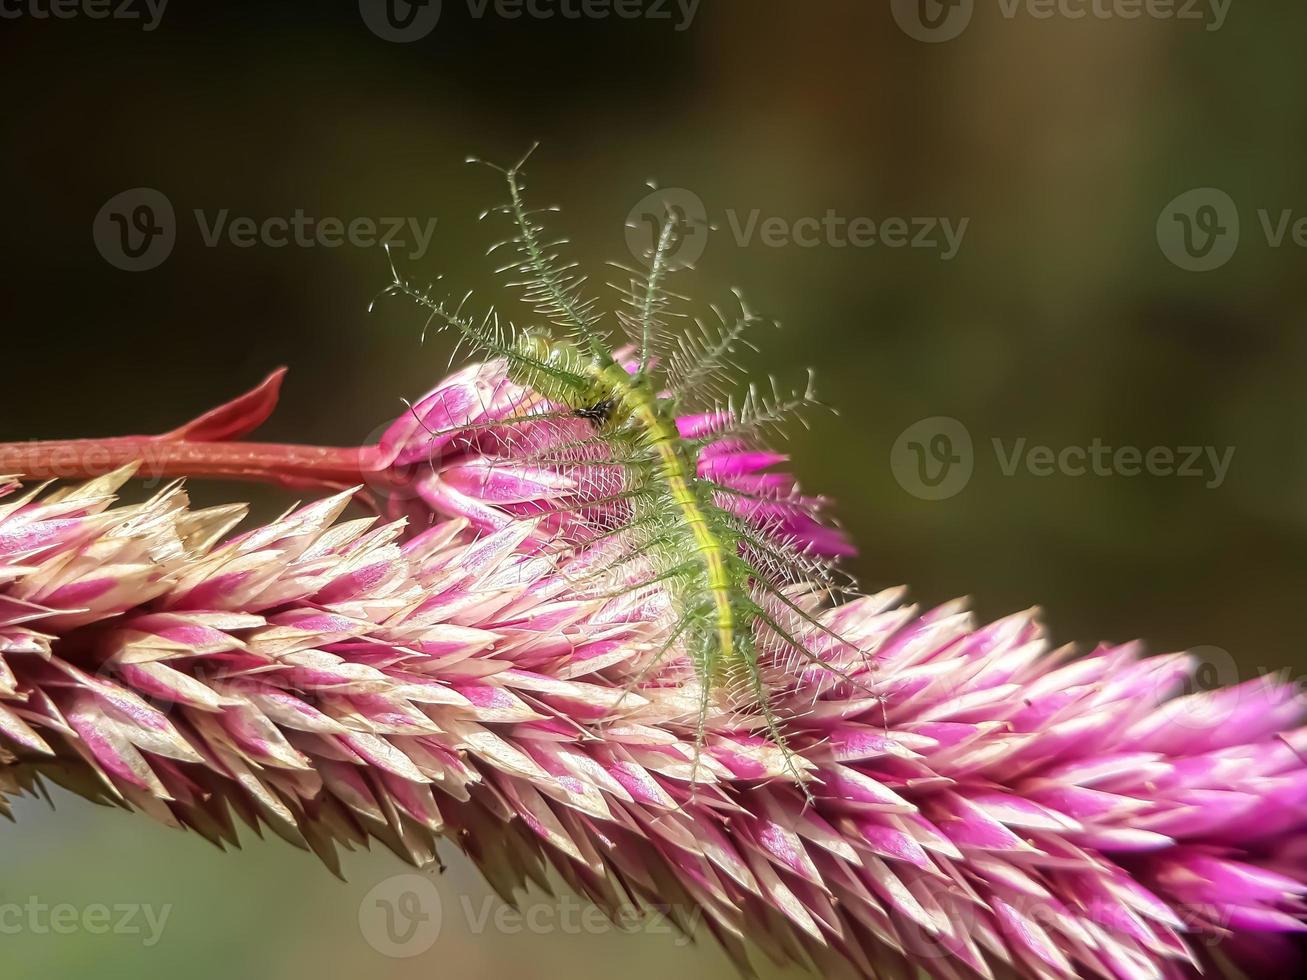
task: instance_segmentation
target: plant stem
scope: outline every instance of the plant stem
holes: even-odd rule
[[[181,477],[214,478],[271,482],[292,487],[346,487],[387,478],[372,464],[377,452],[373,447],[345,448],[246,442],[203,442],[146,437],[111,438],[0,443],[0,474],[32,479],[86,479],[100,476],[132,463],[140,464],[139,477],[148,480]]]

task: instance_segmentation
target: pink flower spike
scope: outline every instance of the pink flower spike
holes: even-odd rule
[[[1185,657],[1141,658],[1137,646],[1103,647],[1078,660],[1051,649],[1032,613],[978,627],[957,603],[919,614],[893,590],[813,613],[866,650],[869,664],[832,642],[825,654],[857,671],[871,691],[796,672],[776,678],[775,706],[808,792],[802,793],[778,746],[724,696],[710,710],[705,743],[695,747],[697,701],[683,679],[694,676],[679,654],[647,670],[667,631],[655,596],[577,594],[574,576],[593,558],[582,548],[562,558],[522,549],[533,525],[513,520],[486,536],[465,519],[438,522],[401,545],[402,526],[337,521],[350,495],[319,500],[238,537],[227,537],[239,509],[191,510],[179,487],[138,505],[115,506],[113,496],[128,471],[39,497],[0,492],[0,693],[0,794],[18,795],[53,773],[96,800],[113,800],[226,845],[240,842],[230,814],[303,842],[339,872],[338,849],[375,836],[417,866],[433,862],[438,838],[460,845],[505,894],[522,888],[545,860],[579,893],[610,912],[633,897],[702,924],[743,962],[741,936],[768,951],[862,976],[1195,977],[1228,958],[1261,975],[1290,975],[1296,964],[1288,937],[1304,930],[1307,896],[1307,715],[1291,687],[1271,678],[1184,697]],[[444,445],[466,462],[496,447],[461,437]],[[385,453],[399,453],[417,430],[397,430]]]

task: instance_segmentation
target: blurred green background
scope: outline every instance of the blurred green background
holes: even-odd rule
[[[541,139],[529,178],[537,203],[557,203],[578,255],[598,276],[606,259],[630,260],[623,223],[652,178],[693,193],[716,225],[689,286],[704,305],[737,285],[786,328],[765,335],[751,368],[799,383],[808,364],[838,416],[819,414],[785,444],[808,488],[831,494],[862,552],[854,567],[868,589],[906,582],[923,604],[969,594],[985,618],[1041,603],[1058,642],[1145,638],[1154,651],[1203,647],[1218,681],[1307,668],[1298,629],[1307,581],[1307,252],[1291,236],[1274,248],[1262,224],[1307,217],[1306,7],[1195,4],[1197,18],[1033,16],[1028,7],[980,3],[958,36],[929,44],[913,36],[913,3],[716,1],[693,8],[637,2],[638,17],[507,18],[493,5],[446,0],[434,30],[406,44],[378,36],[373,3],[170,3],[152,31],[132,19],[40,18],[44,0],[10,0],[0,21],[4,208],[4,390],[0,441],[169,429],[286,364],[293,370],[267,439],[343,444],[361,441],[444,372],[443,340],[419,347],[417,317],[399,305],[364,313],[387,273],[378,248],[207,245],[193,211],[207,215],[438,218],[434,240],[409,271],[488,294],[493,282],[481,252],[498,231],[475,220],[500,187],[467,153],[507,162]],[[382,851],[348,861],[348,886],[275,839],[226,856],[195,839],[61,795],[54,810],[28,802],[0,843],[0,903],[171,905],[161,939],[147,948],[142,935],[0,933],[0,970],[13,977],[509,977],[719,977],[730,969],[715,949],[678,947],[668,936],[482,931],[461,910],[487,896],[474,871],[451,851],[437,884],[445,906],[441,936],[424,956],[388,960],[368,945],[357,921],[365,894],[403,866]],[[1235,447],[1225,480],[1153,475],[1004,475],[992,439],[1050,446]],[[959,249],[812,244],[735,233],[754,214],[767,218],[967,219]],[[155,269],[122,272],[97,249],[91,229],[106,201],[140,186],[159,190],[175,209],[175,248]],[[1240,217],[1239,247],[1219,269],[1186,272],[1158,242],[1169,202],[1194,187],[1221,190]],[[918,420],[944,416],[962,423],[975,445],[971,480],[947,500],[921,500],[895,441]],[[199,502],[252,498],[265,517],[286,503],[274,490],[194,484]]]

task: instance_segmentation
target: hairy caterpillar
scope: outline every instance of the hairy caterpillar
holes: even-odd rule
[[[557,421],[570,435],[515,449],[517,458],[615,476],[596,480],[573,501],[536,515],[545,519],[567,513],[583,530],[587,549],[604,553],[590,574],[624,592],[655,586],[667,595],[671,612],[665,641],[645,669],[647,675],[675,650],[691,663],[698,686],[697,741],[701,745],[710,708],[719,699],[755,717],[784,754],[786,769],[803,784],[772,699],[772,685],[799,669],[859,685],[846,669],[857,650],[818,618],[817,606],[848,590],[832,562],[762,520],[749,521],[727,505],[740,496],[764,505],[779,500],[764,487],[752,492],[703,475],[699,453],[708,443],[725,438],[756,439],[761,433],[815,402],[811,388],[790,397],[760,395],[752,386],[740,404],[723,399],[719,389],[734,369],[732,354],[758,320],[739,296],[739,314],[732,322],[718,312],[720,325],[679,333],[668,328],[676,296],[667,290],[666,278],[680,268],[674,258],[683,224],[669,209],[643,271],[615,265],[632,278],[620,290],[624,307],[616,316],[633,356],[614,348],[595,300],[584,296],[585,277],[558,255],[564,240],[547,239],[537,210],[526,207],[520,174],[528,155],[503,169],[509,199],[481,215],[505,214],[515,233],[489,250],[510,249],[513,258],[498,271],[512,276],[524,302],[544,322],[521,330],[491,311],[478,318],[465,313],[468,295],[453,305],[408,282],[391,262],[392,281],[382,293],[406,296],[428,312],[426,326],[455,333],[478,354],[504,361],[510,381],[533,394],[517,416],[488,424],[509,431],[519,422]],[[716,419],[706,435],[682,434],[677,419],[692,412]],[[785,503],[803,505],[796,492]]]

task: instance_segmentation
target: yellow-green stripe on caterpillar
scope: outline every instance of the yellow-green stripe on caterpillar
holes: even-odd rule
[[[509,380],[536,396],[532,409],[501,424],[547,419],[588,423],[587,435],[531,453],[534,464],[572,465],[582,456],[588,464],[620,471],[620,485],[557,507],[589,527],[588,541],[604,540],[612,554],[594,574],[629,591],[656,585],[668,595],[671,615],[666,642],[648,666],[651,671],[671,651],[685,655],[700,686],[696,744],[702,744],[709,712],[717,708],[755,713],[770,738],[782,749],[788,771],[801,783],[772,698],[770,676],[783,677],[795,668],[827,670],[837,679],[858,684],[835,663],[848,663],[851,645],[819,620],[810,598],[843,592],[832,563],[760,521],[746,519],[725,503],[742,497],[758,504],[761,512],[779,498],[710,478],[702,473],[700,450],[713,440],[747,439],[813,402],[810,390],[791,398],[762,398],[752,388],[740,405],[719,403],[718,387],[730,370],[733,350],[756,319],[742,303],[733,323],[720,314],[721,327],[678,335],[667,328],[673,296],[665,288],[682,228],[670,211],[643,271],[621,267],[631,278],[617,319],[637,353],[632,362],[615,352],[594,301],[583,296],[584,278],[557,254],[563,242],[546,239],[538,211],[526,208],[519,176],[524,160],[502,171],[508,186],[508,202],[485,213],[507,213],[515,234],[490,250],[509,249],[514,258],[499,271],[511,273],[524,301],[544,323],[520,330],[490,312],[476,319],[464,313],[467,297],[452,305],[409,283],[392,265],[393,280],[384,292],[406,295],[428,311],[428,325],[455,332],[478,353],[503,360]],[[705,410],[729,421],[713,426],[709,438],[683,437],[677,417]],[[785,506],[806,506],[796,493]],[[672,339],[670,354],[655,350]],[[541,415],[539,401],[552,408]]]
[[[731,595],[737,584],[730,579],[723,541],[712,531],[709,520],[691,488],[692,481],[697,480],[696,463],[680,451],[681,438],[674,422],[662,414],[646,380],[642,385],[624,384],[621,391],[622,403],[642,424],[661,460],[661,476],[680,511],[682,520],[692,533],[704,571],[716,616],[717,654],[720,665],[726,667],[735,663],[735,617],[731,603]],[[616,373],[626,374],[618,364],[605,368],[605,374],[616,383]]]

